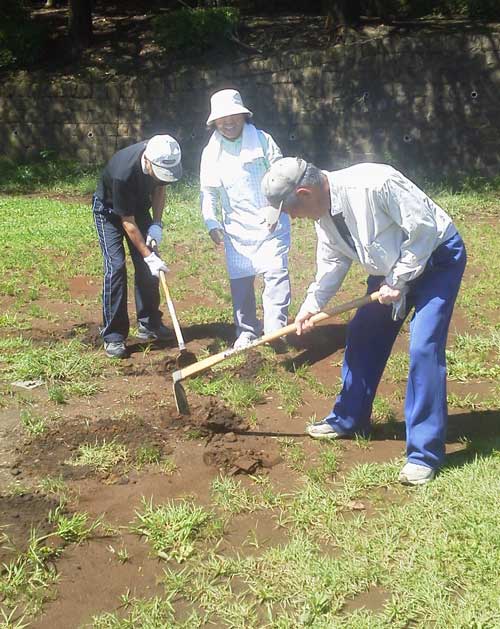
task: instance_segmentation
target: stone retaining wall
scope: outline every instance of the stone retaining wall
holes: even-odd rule
[[[421,34],[406,36],[391,35],[318,51],[225,64],[211,71],[184,68],[168,76],[143,77],[128,76],[106,82],[65,78],[51,79],[25,74],[4,81],[0,98],[0,145],[5,155],[16,160],[39,155],[42,150],[54,150],[62,156],[86,162],[104,163],[118,148],[160,132],[171,132],[181,142],[187,167],[197,168],[200,152],[209,137],[205,128],[209,95],[218,88],[235,86],[240,89],[248,106],[255,112],[255,124],[271,132],[286,154],[300,154],[329,169],[365,160],[390,162],[405,170],[428,175],[476,172],[486,175],[500,174],[500,28],[483,33]]]

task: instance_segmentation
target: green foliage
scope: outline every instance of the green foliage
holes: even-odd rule
[[[95,352],[89,352],[87,347],[76,339],[65,342],[61,341],[35,346],[31,340],[18,339],[17,346],[11,342],[15,339],[1,340],[0,348],[4,350],[0,359],[0,369],[6,372],[11,380],[33,380],[40,379],[51,385],[63,387],[65,392],[76,395],[89,395],[95,393],[99,388],[97,384],[89,381],[90,377],[99,377],[103,371],[105,363],[105,359]],[[61,402],[58,395],[52,393],[50,398],[57,402]]]
[[[237,10],[229,7],[205,8],[190,8],[184,7],[170,13],[156,17],[153,23],[156,41],[166,50],[171,51],[179,50],[183,52],[198,53],[217,47],[223,42],[227,42],[239,19]]]
[[[33,436],[38,436],[44,433],[47,427],[47,418],[34,413],[28,409],[23,409],[20,414],[20,419],[22,424],[29,434]]]
[[[0,25],[0,69],[13,66],[26,66],[33,63],[39,56],[46,42],[48,33],[45,28],[32,22],[22,0],[2,0],[2,19]]]
[[[137,522],[133,530],[147,539],[156,555],[162,559],[183,562],[193,554],[195,549],[194,545],[195,541],[206,534],[212,519],[212,514],[188,501],[170,502],[155,507],[152,502],[143,500],[143,512],[136,512]]]
[[[94,532],[101,524],[101,519],[88,523],[89,517],[87,513],[75,513],[68,515],[62,513],[60,508],[56,508],[55,511],[49,514],[49,519],[56,527],[55,533],[67,543],[79,543],[91,537]]]
[[[27,549],[10,562],[2,566],[2,572],[0,580],[0,598],[4,612],[10,612],[22,605],[24,612],[30,614],[38,612],[48,597],[49,589],[57,580],[57,574],[52,561],[57,556],[58,551],[44,544],[48,536],[38,536],[34,529],[31,533]],[[19,625],[7,624],[6,627],[15,627]]]
[[[39,158],[29,163],[15,163],[5,158],[0,158],[0,191],[10,193],[14,192],[27,193],[35,191],[66,192],[73,191],[82,194],[94,192],[100,170],[100,166],[82,164],[75,161],[56,159],[52,152],[42,151]]]
[[[88,466],[100,473],[108,473],[116,466],[127,461],[129,454],[127,447],[114,441],[106,442],[105,440],[100,444],[81,444],[78,449],[76,456],[66,462],[67,464],[75,466]]]

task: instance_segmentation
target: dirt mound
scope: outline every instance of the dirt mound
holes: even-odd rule
[[[80,323],[73,325],[66,335],[66,338],[78,338],[85,344],[91,347],[96,348],[101,347],[103,343],[98,324],[92,322],[87,323]]]
[[[269,448],[269,444],[264,444],[264,439],[257,434],[250,432],[248,421],[236,414],[216,400],[211,400],[208,405],[194,409],[187,430],[193,429],[198,431],[206,440],[205,450],[203,454],[203,460],[206,465],[220,468],[233,473],[253,473],[264,467],[271,467],[281,460],[278,453]]]
[[[80,479],[97,475],[91,467],[70,465],[67,461],[75,457],[79,447],[84,444],[99,445],[113,442],[127,447],[129,455],[123,466],[127,464],[130,459],[134,459],[139,448],[152,448],[162,455],[171,454],[173,447],[168,443],[172,441],[171,427],[164,417],[151,416],[147,419],[135,416],[116,419],[110,418],[91,421],[86,416],[78,416],[74,418],[58,422],[44,434],[27,442],[18,448],[18,459],[15,465],[27,475],[61,475],[65,479]],[[96,473],[100,477],[105,478],[107,473]],[[173,410],[171,416],[175,414]]]
[[[269,448],[269,441],[262,435],[250,431],[248,422],[215,399],[197,405],[193,403],[191,416],[181,418],[173,407],[164,408],[150,413],[147,418],[139,416],[133,412],[120,418],[112,417],[94,420],[82,415],[56,422],[41,436],[28,439],[16,449],[15,469],[22,470],[22,476],[60,475],[68,481],[94,477],[104,480],[122,474],[135,465],[139,450],[146,448],[152,449],[162,457],[172,453],[179,439],[198,439],[204,448],[203,460],[205,464],[234,472],[253,473],[263,467],[270,467],[279,461],[278,453]],[[96,471],[93,467],[81,465],[77,466],[68,463],[77,456],[81,445],[100,445],[111,443],[126,446],[128,453],[126,458],[107,471]]]
[[[36,530],[38,537],[50,533],[53,527],[48,520],[50,510],[55,509],[58,503],[43,496],[30,493],[20,495],[8,496],[0,496],[0,565],[7,562],[19,553],[26,550],[32,530]]]
[[[266,362],[264,356],[255,350],[254,350],[247,353],[247,357],[243,365],[239,368],[234,371],[235,377],[247,380],[252,380],[255,378],[259,371]]]

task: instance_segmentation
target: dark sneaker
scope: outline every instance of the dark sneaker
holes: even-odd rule
[[[158,327],[152,328],[146,327],[144,324],[140,323],[138,325],[138,330],[136,336],[138,338],[145,341],[152,341],[156,340],[165,341],[169,340],[173,337],[173,333],[168,327],[161,323]]]
[[[125,344],[122,340],[118,342],[104,342],[104,346],[105,352],[107,357],[112,358],[117,358],[119,359],[127,357],[127,352]]]

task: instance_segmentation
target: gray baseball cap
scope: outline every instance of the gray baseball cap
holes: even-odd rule
[[[161,181],[169,183],[177,181],[182,177],[181,149],[176,139],[169,135],[155,135],[147,143],[144,155],[151,163],[154,175]]]
[[[287,157],[279,160],[272,164],[262,180],[262,191],[269,201],[270,205],[264,209],[268,228],[272,231],[277,223],[285,201],[288,196],[296,189],[304,175],[307,167],[307,162],[301,158],[295,157]]]

